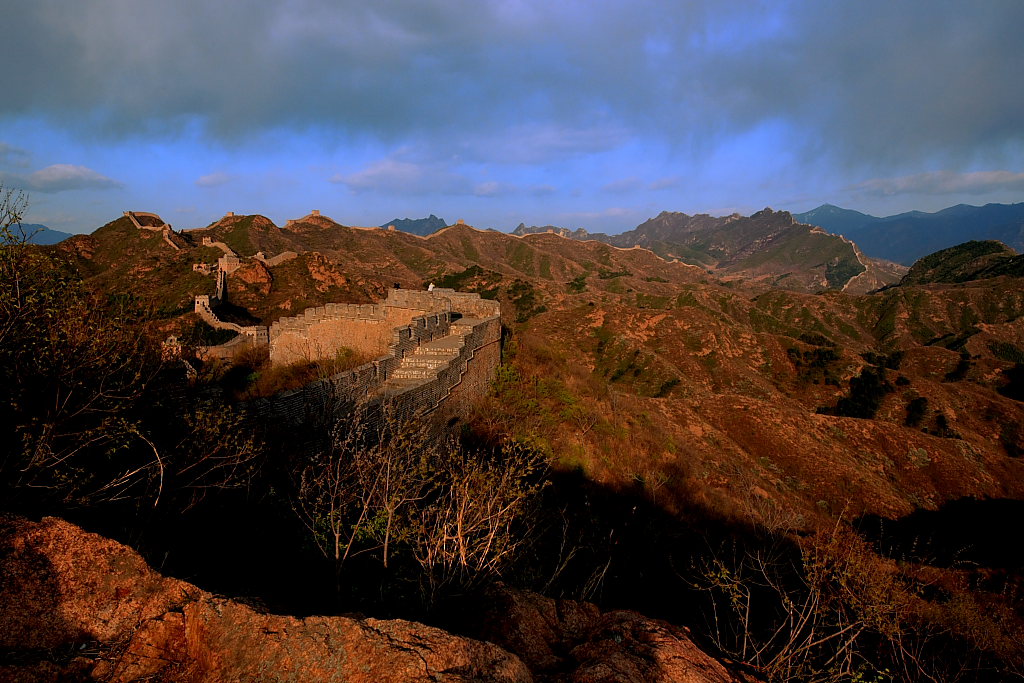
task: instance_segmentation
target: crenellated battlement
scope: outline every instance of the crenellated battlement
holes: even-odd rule
[[[281,364],[332,357],[342,346],[376,358],[371,363],[260,402],[262,412],[299,424],[332,401],[348,403],[388,401],[400,416],[432,412],[444,404],[452,411],[484,393],[500,361],[501,326],[498,303],[480,299],[479,295],[440,289],[430,291],[392,289],[385,301],[377,304],[329,304],[308,309],[298,315],[278,320],[268,329],[272,362]]]

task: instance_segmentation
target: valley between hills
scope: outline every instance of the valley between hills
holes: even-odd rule
[[[1024,259],[1000,241],[969,241],[903,264],[866,257],[857,243],[769,208],[748,217],[663,213],[625,234],[610,236],[522,226],[512,235],[456,223],[422,237],[399,230],[344,226],[316,212],[280,227],[261,215],[229,215],[201,229],[141,231],[127,216],[49,247],[6,242],[1,372],[11,394],[4,418],[2,560],[0,673],[13,680],[302,680],[303,666],[316,680],[717,681],[1000,681],[1024,678],[1024,555],[1015,540],[1024,515]],[[256,351],[218,362],[201,352],[233,336],[211,328],[195,313],[195,296],[213,293],[216,278],[193,269],[225,255],[218,242],[239,256],[215,315],[237,325],[265,325],[327,303],[371,304],[395,289],[451,288],[500,302],[502,361],[489,388],[470,408],[438,424],[388,425],[371,438],[355,429],[360,416],[327,414],[300,433],[247,415],[252,402],[369,360],[335,357],[275,369]],[[499,505],[447,560],[440,518],[486,499]],[[160,343],[174,336],[190,366],[161,351]],[[335,472],[333,486],[309,484],[324,472]]]

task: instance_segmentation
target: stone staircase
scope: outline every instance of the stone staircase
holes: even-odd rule
[[[478,320],[464,318],[454,322],[451,326],[449,335],[419,345],[412,354],[402,358],[400,367],[393,372],[383,385],[380,393],[386,396],[398,394],[410,388],[436,379],[439,372],[447,367],[455,359],[459,357],[465,344],[464,337],[471,332]]]

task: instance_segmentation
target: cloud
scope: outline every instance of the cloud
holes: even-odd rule
[[[600,188],[601,192],[618,194],[634,192],[642,188],[643,184],[639,178],[633,177],[628,177],[611,182],[604,185]]]
[[[220,186],[228,183],[234,180],[234,176],[223,172],[216,172],[199,177],[195,182],[196,187],[210,188]]]
[[[92,189],[97,190],[122,188],[123,184],[84,166],[68,164],[55,164],[26,175],[7,173],[0,173],[0,180],[8,185],[29,191],[45,193],[56,193],[66,191]]]
[[[648,189],[655,191],[670,189],[680,186],[682,182],[680,176],[667,176],[654,181],[650,184]]]
[[[693,157],[770,121],[793,133],[797,153],[884,175],[923,159],[938,159],[948,168],[959,169],[1024,146],[1024,88],[1019,88],[1024,2],[993,0],[968,8],[957,2],[861,0],[814,3],[612,0],[599,3],[552,3],[546,0],[396,0],[384,4],[352,0],[252,0],[246,3],[89,1],[35,0],[5,7],[5,25],[18,27],[0,43],[0,61],[19,66],[6,74],[0,118],[43,117],[85,139],[158,135],[166,139],[194,126],[225,145],[278,130],[315,131],[328,140],[370,139],[392,146],[416,141],[455,151],[467,159],[532,164],[585,156],[638,141],[681,150]]]
[[[7,165],[19,167],[23,167],[27,166],[31,155],[28,151],[8,144],[0,141],[0,165]]]
[[[496,136],[493,131],[464,136],[455,143],[460,158],[472,161],[494,161],[510,164],[539,164],[605,152],[623,144],[629,139],[629,133],[621,127],[606,125],[574,125],[545,122],[546,123],[512,124]]]
[[[438,194],[474,194],[474,185],[470,180],[439,165],[420,164],[395,158],[387,158],[372,163],[360,171],[348,174],[337,174],[330,178],[329,182],[346,185],[354,193],[375,192],[411,195]]]
[[[491,197],[502,196],[512,194],[519,190],[515,185],[498,181],[486,181],[475,186],[473,190],[473,194],[479,197]]]
[[[932,172],[893,178],[877,178],[862,182],[849,188],[852,191],[871,196],[883,197],[906,194],[946,195],[959,194],[981,195],[1000,191],[1017,192],[1024,192],[1024,173],[1016,173],[1003,170],[960,173],[949,171]]]

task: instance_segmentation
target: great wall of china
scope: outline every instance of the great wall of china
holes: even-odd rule
[[[251,402],[254,409],[263,417],[298,426],[359,404],[386,408],[394,418],[404,419],[415,414],[449,414],[467,407],[476,397],[485,394],[500,362],[501,319],[499,302],[443,288],[424,290],[391,289],[386,299],[378,304],[326,304],[264,326],[242,326],[218,319],[210,299],[224,300],[227,276],[239,268],[242,260],[227,244],[203,237],[202,245],[218,248],[225,253],[215,264],[193,264],[193,271],[216,275],[214,295],[196,295],[194,312],[212,328],[237,332],[238,336],[225,344],[204,349],[208,357],[231,358],[239,351],[254,346],[269,346],[271,363],[279,365],[330,358],[343,348],[374,359],[358,367],[280,394]],[[177,250],[171,227],[154,213],[124,212],[138,229],[162,232],[165,241]],[[285,252],[269,259],[259,252],[252,257],[271,267],[298,256],[293,252]]]
[[[395,416],[403,419],[413,414],[448,413],[467,407],[475,397],[485,394],[500,361],[501,320],[499,302],[445,289],[422,291],[392,289],[385,301],[375,305],[328,304],[273,323],[270,328],[270,354],[274,364],[329,357],[343,346],[376,358],[371,362],[298,389],[255,402],[258,412],[274,419],[300,425],[341,406],[360,404],[386,404]]]

